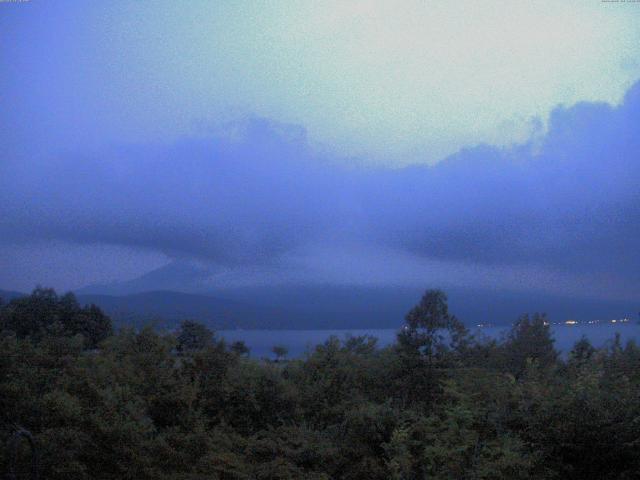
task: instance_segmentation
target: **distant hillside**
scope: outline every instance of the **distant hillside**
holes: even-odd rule
[[[213,272],[198,265],[188,262],[179,262],[175,261],[130,280],[102,284],[90,285],[77,290],[76,293],[81,295],[92,294],[112,295],[117,296],[159,291],[178,291],[192,293],[204,293],[203,286],[207,279]]]
[[[0,290],[0,300],[1,298],[3,302],[8,302],[11,300],[25,295],[24,293],[13,291]]]
[[[419,301],[424,289],[404,287],[321,286],[262,286],[220,290],[215,292],[218,296],[242,302],[251,301],[253,305],[279,306],[289,312],[297,314],[298,324],[309,325],[312,329],[320,325],[324,328],[396,328],[401,325],[408,310]],[[511,324],[523,313],[543,312],[548,314],[552,321],[563,321],[569,319],[590,320],[628,317],[635,320],[640,309],[640,302],[591,299],[566,297],[533,292],[516,292],[503,290],[450,287],[443,290],[448,294],[450,311],[468,325],[490,323],[498,325]]]
[[[423,290],[418,288],[343,286],[293,286],[289,285],[231,288],[217,290],[208,294],[184,293],[173,291],[150,291],[125,295],[79,294],[78,299],[82,304],[95,303],[111,316],[116,325],[131,325],[138,326],[149,323],[168,328],[174,327],[180,320],[191,319],[204,322],[214,329],[337,329],[398,328],[410,308],[418,302]],[[639,307],[636,302],[610,301],[553,296],[548,294],[524,293],[485,289],[447,288],[450,310],[466,324],[471,326],[479,323],[510,324],[523,313],[546,312],[552,321],[609,319],[626,317],[636,320]],[[0,291],[0,296],[5,302],[23,294]]]
[[[124,310],[149,318],[155,315],[172,318],[183,316],[198,318],[220,324],[231,324],[245,328],[398,328],[408,310],[419,301],[424,289],[438,287],[427,280],[422,288],[387,286],[374,287],[353,285],[343,286],[319,285],[276,285],[229,288],[214,288],[216,273],[215,268],[192,262],[174,261],[132,280],[85,287],[76,293],[89,297],[96,294],[117,296],[137,294],[144,295],[120,300],[98,299],[95,303],[109,305],[104,308],[118,318]],[[451,311],[468,325],[481,323],[510,324],[525,312],[546,312],[552,320],[578,319],[587,320],[628,317],[635,320],[640,309],[640,298],[635,302],[577,298],[534,292],[519,292],[486,288],[445,287]],[[187,292],[180,295],[174,292]]]
[[[339,289],[319,287],[246,287],[215,292],[215,295],[194,294],[166,291],[156,291],[122,295],[79,294],[78,299],[82,304],[95,303],[110,315],[117,325],[131,324],[137,326],[151,322],[164,327],[173,327],[182,319],[193,319],[203,322],[215,329],[285,329],[394,328],[400,326],[405,313],[419,299],[420,291],[405,292],[372,290],[359,288]]]
[[[151,319],[161,319],[171,323],[186,318],[201,320],[216,329],[229,328],[317,329],[362,328],[399,328],[408,310],[420,300],[424,289],[399,287],[325,286],[288,286],[232,287],[215,291],[209,295],[172,292],[149,292],[123,296],[93,295],[79,295],[80,301],[96,303],[119,322],[147,321]],[[628,317],[636,320],[639,308],[635,302],[611,301],[553,296],[546,294],[511,292],[486,289],[448,288],[450,311],[468,325],[481,323],[510,324],[523,313],[546,312],[552,321],[563,321],[567,319],[590,320]]]
[[[104,310],[114,321],[118,325],[130,324],[138,326],[150,322],[163,327],[174,327],[180,321],[184,319],[191,319],[203,322],[215,329],[254,328],[291,328],[291,324],[284,324],[282,319],[290,319],[290,315],[285,315],[276,308],[260,308],[238,302],[208,296],[165,291],[154,291],[121,296],[103,295],[78,295],[78,299],[82,304],[94,303]]]

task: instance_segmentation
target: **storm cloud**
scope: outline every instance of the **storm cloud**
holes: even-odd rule
[[[420,165],[398,168],[371,166],[362,161],[324,153],[309,143],[304,128],[255,117],[232,123],[205,136],[167,144],[141,144],[31,158],[6,158],[0,168],[0,243],[9,245],[62,240],[77,245],[112,245],[162,253],[172,259],[194,259],[241,272],[262,269],[273,271],[289,266],[292,258],[307,257],[308,278],[335,253],[334,273],[349,276],[350,258],[357,264],[358,252],[382,262],[391,270],[422,261],[501,269],[548,270],[563,274],[599,278],[614,290],[639,287],[640,255],[640,82],[629,90],[620,106],[588,102],[554,108],[545,129],[525,143],[506,148],[483,145],[467,148],[431,166]]]

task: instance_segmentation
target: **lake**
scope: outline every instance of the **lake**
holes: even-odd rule
[[[244,341],[250,349],[252,358],[273,357],[271,350],[274,345],[283,345],[289,349],[289,358],[301,357],[317,345],[323,343],[332,335],[342,339],[351,336],[370,335],[378,338],[378,346],[387,346],[395,341],[398,329],[339,329],[334,330],[224,330],[216,332],[229,343],[238,340]],[[568,352],[572,347],[583,335],[590,340],[594,346],[600,347],[612,341],[616,333],[620,334],[623,344],[632,339],[640,341],[640,324],[633,322],[616,324],[606,323],[592,325],[588,324],[582,324],[570,326],[562,325],[551,325],[556,349],[564,353]],[[509,330],[510,326],[489,327],[470,329],[473,333],[479,333],[491,338],[500,338]]]

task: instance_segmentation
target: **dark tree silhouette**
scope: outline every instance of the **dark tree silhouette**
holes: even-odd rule
[[[240,356],[244,356],[249,355],[250,351],[249,347],[248,347],[244,341],[240,340],[233,342],[230,347],[230,350]]]
[[[177,335],[177,348],[179,352],[191,352],[205,349],[207,347],[213,345],[213,332],[201,323],[189,320],[184,320],[180,326]]]
[[[84,338],[85,348],[96,348],[98,344],[112,333],[112,324],[110,318],[102,312],[100,308],[94,305],[81,307],[74,294],[70,292],[60,297],[56,293],[53,289],[37,287],[31,295],[14,299],[2,308],[0,316],[0,330],[6,330],[14,332],[18,338],[30,338],[36,342],[47,335],[70,336],[81,334]]]
[[[405,317],[406,322],[398,335],[399,344],[405,351],[418,354],[426,358],[429,363],[433,363],[434,359],[450,347],[456,347],[464,341],[467,331],[463,324],[453,315],[449,313],[446,293],[440,290],[427,290],[417,305],[413,307]]]
[[[276,362],[278,362],[286,357],[288,353],[288,349],[284,346],[281,345],[277,345],[272,348],[272,352],[275,354],[276,358]]]
[[[551,335],[549,323],[545,314],[535,313],[531,319],[528,314],[522,315],[514,325],[509,333],[505,346],[506,356],[506,366],[516,377],[520,377],[526,369],[528,362],[534,361],[541,367],[545,368],[555,363],[558,355],[553,346],[554,341]]]

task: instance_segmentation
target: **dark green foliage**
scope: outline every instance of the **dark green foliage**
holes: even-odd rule
[[[177,349],[181,352],[191,352],[205,349],[207,347],[212,345],[213,341],[213,333],[204,325],[194,321],[186,320],[181,323],[177,335]]]
[[[570,352],[569,357],[572,362],[583,363],[589,361],[593,355],[597,351],[591,344],[586,337],[583,336],[574,346]]]
[[[419,304],[412,308],[406,317],[406,323],[398,335],[398,341],[400,346],[405,352],[419,355],[425,358],[428,363],[432,363],[445,355],[450,348],[457,349],[461,348],[466,344],[468,332],[462,323],[453,315],[449,314],[446,294],[439,290],[427,290],[423,296]]]
[[[446,375],[445,367],[459,360],[461,354],[468,346],[468,332],[462,323],[453,315],[449,313],[446,294],[439,290],[427,290],[417,305],[410,310],[406,317],[406,323],[398,334],[398,351],[401,364],[399,377],[405,402],[432,402],[440,392],[442,383]]]
[[[230,350],[240,356],[245,356],[249,355],[250,351],[249,347],[246,345],[244,341],[240,340],[236,341],[234,341],[230,346]]]
[[[553,346],[554,341],[551,336],[549,325],[545,315],[541,315],[536,313],[531,320],[528,315],[521,316],[510,332],[504,347],[506,356],[506,368],[518,378],[526,372],[530,362],[534,362],[543,369],[549,368],[555,364],[557,357],[557,353]]]
[[[5,304],[1,311],[4,331],[0,332],[0,441],[4,444],[19,425],[34,433],[41,451],[42,479],[195,479],[390,479],[403,480],[444,479],[556,479],[581,480],[636,479],[640,470],[640,349],[633,341],[624,346],[617,337],[605,349],[595,349],[584,339],[577,343],[565,361],[556,354],[544,316],[522,317],[503,341],[472,339],[450,313],[442,292],[430,291],[407,317],[407,327],[400,332],[398,345],[380,350],[372,337],[331,338],[301,359],[277,362],[248,359],[244,344],[227,345],[198,323],[185,321],[177,335],[162,335],[151,328],[122,330],[100,342],[99,349],[86,350],[91,310],[78,307],[72,296],[57,297],[53,291],[37,290],[29,301]],[[6,451],[0,448],[0,476],[7,470]]]
[[[273,352],[276,358],[276,362],[277,362],[285,358],[287,358],[286,357],[288,353],[288,349],[284,346],[280,345],[277,345],[272,348],[272,352]]]
[[[0,330],[11,331],[15,333],[18,338],[28,338],[37,341],[47,336],[71,336],[79,334],[83,336],[86,348],[94,348],[112,333],[111,320],[95,305],[80,307],[73,293],[68,293],[60,297],[51,289],[46,289],[38,287],[28,296],[14,299],[2,308],[0,316]]]

